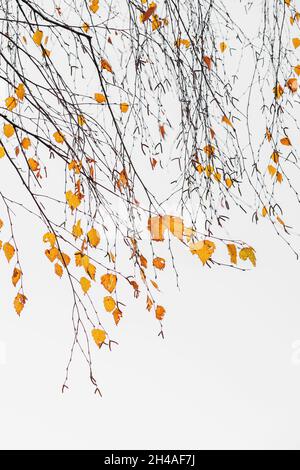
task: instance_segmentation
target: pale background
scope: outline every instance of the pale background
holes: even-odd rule
[[[127,302],[127,313],[115,335],[120,345],[110,353],[105,351],[96,356],[95,367],[103,397],[94,396],[82,360],[76,355],[69,391],[62,395],[60,390],[72,337],[70,314],[71,299],[64,283],[50,275],[48,260],[42,254],[41,232],[30,231],[35,219],[18,216],[18,234],[23,246],[23,264],[31,274],[26,292],[30,302],[20,320],[14,312],[11,303],[14,291],[1,257],[0,275],[0,448],[5,449],[209,449],[269,448],[300,449],[300,338],[299,297],[299,264],[287,247],[283,245],[265,221],[254,227],[245,219],[237,219],[232,227],[234,233],[256,248],[258,261],[257,268],[245,273],[229,269],[203,269],[196,257],[175,247],[181,290],[176,290],[174,280],[167,269],[161,276],[162,299],[167,311],[165,323],[166,340],[157,337],[157,325],[142,303]],[[290,218],[296,220],[300,211],[297,207]]]

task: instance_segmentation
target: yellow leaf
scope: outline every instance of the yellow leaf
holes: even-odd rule
[[[215,151],[215,147],[210,144],[206,145],[203,149],[203,150],[209,157],[213,156]]]
[[[271,156],[271,158],[274,162],[276,164],[280,163],[279,162],[279,155],[278,151],[274,151]]]
[[[16,268],[15,267],[13,273],[12,278],[12,282],[14,286],[15,288],[20,279],[22,274],[22,271],[20,269]]]
[[[74,237],[76,239],[81,237],[83,233],[83,231],[81,227],[81,220],[78,220],[76,224],[73,225],[72,234]]]
[[[88,32],[90,28],[90,27],[87,23],[83,23],[82,28],[82,29],[85,33],[89,33]]]
[[[30,168],[32,171],[36,171],[39,170],[39,164],[35,159],[31,158],[28,159],[28,164]]]
[[[157,257],[153,259],[153,266],[160,270],[163,270],[165,267],[165,259],[163,258]]]
[[[110,296],[105,296],[103,300],[105,310],[108,312],[112,312],[115,308],[116,304],[114,299]]]
[[[85,269],[87,273],[92,280],[95,280],[96,271],[96,267],[91,263],[89,263]]]
[[[71,259],[70,258],[66,253],[61,253],[59,250],[57,256],[57,257],[66,268],[70,263]]]
[[[81,287],[85,295],[87,293],[91,286],[91,281],[84,277],[83,276],[80,280]]]
[[[12,259],[15,253],[15,248],[8,242],[3,245],[3,250],[5,255],[8,262]]]
[[[125,103],[120,103],[120,109],[122,113],[127,113],[127,112],[129,108],[129,104]]]
[[[92,228],[87,234],[88,240],[91,246],[96,247],[99,245],[100,241],[100,236],[98,231],[94,228]]]
[[[95,99],[97,103],[102,103],[106,102],[106,98],[104,94],[100,93],[95,93],[94,95],[94,99]]]
[[[92,332],[92,336],[97,346],[99,347],[104,343],[106,338],[106,334],[104,330],[97,329],[93,329]]]
[[[0,220],[0,230],[1,230],[4,224],[1,218]]]
[[[213,242],[209,240],[202,240],[204,241],[199,241],[193,244],[190,244],[189,247],[192,254],[197,254],[201,261],[204,266],[209,259],[210,259],[214,252],[216,247],[214,243],[215,242]]]
[[[297,48],[300,46],[300,39],[298,38],[293,38],[292,40],[294,48],[296,49]]]
[[[277,100],[281,98],[284,92],[283,87],[279,84],[278,84],[273,88],[273,92],[275,95],[275,97]]]
[[[89,8],[94,14],[98,11],[99,7],[99,0],[91,0],[90,3]]]
[[[61,278],[63,274],[63,269],[61,265],[57,263],[56,263],[54,267],[55,269],[55,274]]]
[[[231,263],[236,264],[237,264],[237,249],[235,245],[233,244],[227,244],[227,248],[230,258]]]
[[[16,311],[17,314],[20,315],[24,307],[27,300],[26,296],[22,294],[18,293],[14,300],[14,307]]]
[[[121,311],[119,309],[115,309],[112,314],[116,325],[118,325],[119,322],[121,317],[123,316]]]
[[[264,206],[262,209],[262,216],[265,217],[268,215],[268,209]]]
[[[166,312],[164,307],[159,305],[158,304],[155,310],[155,312],[156,318],[160,321],[162,321],[164,317],[165,313]]]
[[[36,45],[40,46],[42,42],[43,34],[43,32],[41,30],[37,29],[34,34],[33,37],[33,41],[34,41]]]
[[[115,289],[117,282],[117,276],[113,274],[105,274],[101,276],[101,283],[106,290],[110,293],[112,293]]]
[[[225,180],[226,185],[229,189],[233,184],[233,183],[230,177],[227,177]]]
[[[227,48],[227,46],[226,42],[221,42],[219,46],[220,48],[220,50],[223,54]]]
[[[10,111],[11,111],[16,107],[18,103],[15,97],[11,96],[7,97],[9,98],[6,98],[5,102],[6,108]]]
[[[273,177],[274,177],[276,173],[276,171],[277,171],[275,167],[271,165],[268,166],[268,171],[272,178]]]
[[[86,122],[85,117],[82,115],[78,115],[77,120],[78,118],[78,125],[82,127]]]
[[[20,83],[16,89],[15,88],[15,92],[17,96],[20,101],[24,101],[23,100],[25,96],[25,87],[23,83]]]
[[[149,217],[148,222],[148,230],[150,231],[152,240],[155,241],[164,241],[164,233],[167,228],[176,238],[182,241],[183,239],[184,228],[184,224],[182,219],[178,217],[167,215],[163,216]]]
[[[14,135],[15,131],[13,125],[9,124],[4,124],[3,129],[4,135],[8,138],[12,137]]]
[[[0,159],[4,157],[6,153],[4,147],[2,146],[0,146]]]
[[[248,247],[240,250],[239,256],[242,260],[247,261],[245,260],[249,259],[254,267],[256,266],[256,260],[255,251],[252,247]]]
[[[31,142],[30,138],[26,137],[21,141],[21,143],[22,147],[26,150],[31,146]]]
[[[300,65],[298,65],[294,67],[294,71],[299,77],[300,73]]]
[[[76,209],[80,204],[81,202],[78,196],[71,191],[70,190],[66,192],[66,200],[68,204],[71,209],[72,210]]]
[[[51,262],[53,262],[57,257],[59,253],[58,249],[55,247],[53,247],[53,248],[45,250],[45,253],[47,257],[50,261]]]
[[[43,235],[43,242],[45,243],[49,242],[52,248],[54,247],[56,241],[56,237],[55,234],[48,232]]]
[[[60,131],[56,131],[53,135],[54,138],[56,142],[61,144],[63,143],[65,139],[64,140],[64,136]]]
[[[178,47],[180,47],[182,45],[186,47],[187,50],[190,46],[191,45],[190,40],[186,39],[179,39],[175,42],[175,46]]]

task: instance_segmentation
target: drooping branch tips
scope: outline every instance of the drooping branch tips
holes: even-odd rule
[[[2,14],[1,23],[0,73],[1,87],[0,158],[1,174],[15,183],[9,188],[0,182],[0,246],[15,292],[12,303],[18,315],[23,315],[30,300],[26,295],[26,284],[30,283],[30,272],[24,269],[16,231],[19,211],[25,211],[32,220],[32,227],[43,231],[44,255],[49,263],[49,271],[68,285],[73,299],[71,318],[74,336],[63,390],[67,386],[74,350],[78,348],[87,363],[92,384],[99,391],[92,369],[93,346],[112,348],[114,333],[107,325],[109,317],[119,329],[127,315],[125,294],[142,302],[159,326],[159,334],[163,337],[163,322],[168,314],[159,285],[160,273],[167,272],[178,280],[176,249],[185,250],[187,256],[196,254],[204,268],[219,266],[243,270],[255,267],[258,255],[250,242],[231,232],[230,218],[247,217],[257,224],[267,219],[275,232],[298,257],[291,235],[295,234],[285,199],[299,203],[298,108],[299,44],[298,28],[300,16],[294,1],[241,2],[234,9],[220,1],[166,0],[151,2],[146,0],[122,1],[77,0],[71,3],[62,1],[59,7],[50,1],[0,0]],[[255,33],[247,31],[247,21],[254,23]]]

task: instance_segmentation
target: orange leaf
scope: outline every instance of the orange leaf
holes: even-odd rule
[[[215,243],[209,240],[202,240],[204,241],[199,241],[193,244],[190,244],[189,247],[192,254],[197,254],[201,261],[204,266],[208,260],[210,260],[216,248]]]
[[[164,307],[159,305],[158,304],[155,310],[155,312],[156,318],[160,321],[162,321],[164,317],[165,313],[166,312]]]
[[[92,332],[92,336],[97,346],[99,347],[104,343],[106,338],[106,334],[104,330],[97,329],[93,329]]]
[[[6,258],[9,263],[11,259],[12,259],[15,253],[15,248],[8,242],[3,245],[3,250]]]
[[[106,290],[110,293],[111,293],[115,290],[117,282],[117,276],[113,274],[106,274],[101,276],[101,283]]]
[[[163,258],[157,257],[153,259],[153,266],[160,270],[163,270],[165,267],[165,259]]]
[[[112,312],[115,309],[116,305],[115,300],[110,296],[105,296],[103,300],[105,310],[108,312]]]
[[[17,314],[20,315],[24,307],[27,300],[26,296],[22,294],[18,293],[14,300],[14,307],[16,311]]]

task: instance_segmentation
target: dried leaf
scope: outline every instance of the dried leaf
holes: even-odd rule
[[[190,244],[189,247],[192,254],[197,254],[201,261],[204,266],[208,260],[210,260],[216,248],[215,243],[209,240],[202,240],[204,241],[199,241],[193,244]]]
[[[104,288],[110,293],[111,293],[115,290],[117,282],[117,276],[113,274],[105,274],[101,276],[101,283]]]

